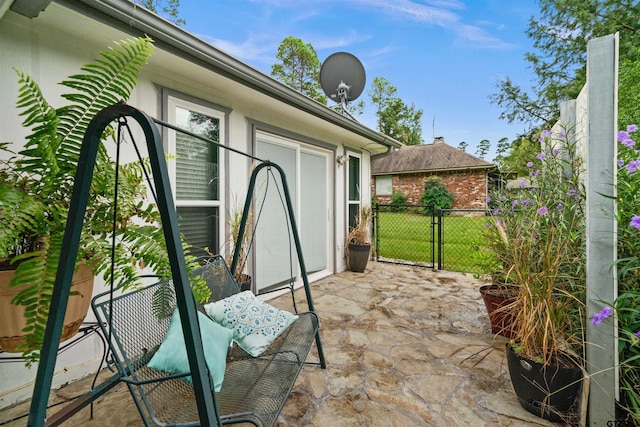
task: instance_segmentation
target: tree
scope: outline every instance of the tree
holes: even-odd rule
[[[525,165],[529,162],[538,163],[539,161],[536,156],[541,150],[540,141],[533,135],[521,135],[511,143],[509,152],[501,158],[499,165],[501,171],[516,172],[518,176],[528,176],[530,169]]]
[[[516,121],[532,126],[543,126],[548,127],[557,120],[559,113],[558,105],[561,100],[576,98],[586,80],[586,46],[589,39],[613,33],[620,32],[620,47],[619,54],[621,60],[637,61],[640,57],[640,25],[638,19],[640,15],[640,3],[633,0],[540,0],[541,8],[539,18],[531,18],[526,34],[532,41],[536,51],[527,53],[525,57],[535,75],[535,83],[530,94],[507,77],[497,81],[498,92],[490,96],[492,103],[498,105],[502,110],[500,117],[511,123]]]
[[[496,156],[492,162],[497,165],[499,169],[503,170],[503,166],[505,155],[509,151],[511,147],[511,143],[508,138],[504,137],[498,141],[496,149]]]
[[[321,103],[326,105],[327,99],[322,91],[319,77],[321,64],[313,47],[310,43],[305,44],[301,39],[291,36],[287,36],[280,44],[276,57],[280,62],[272,65],[271,75],[275,78],[299,92]]]
[[[466,152],[467,146],[468,148],[468,143],[464,141],[461,141],[458,146],[458,149],[464,152]]]
[[[478,145],[475,154],[478,158],[484,159],[486,155],[487,155],[491,148],[491,144],[489,140],[485,139],[483,139]]]
[[[407,145],[417,145],[423,142],[421,133],[422,133],[421,121],[423,109],[416,109],[414,102],[409,106],[396,96],[397,88],[383,77],[376,77],[373,81],[372,85],[368,93],[372,102],[376,107],[377,127],[379,131]]]
[[[178,16],[178,11],[180,4],[180,0],[136,0],[137,3],[149,10],[177,25],[182,26],[186,25],[186,21]]]
[[[625,60],[620,64],[619,73],[618,106],[618,115],[619,129],[624,129],[628,124],[640,124],[640,61],[635,61]]]

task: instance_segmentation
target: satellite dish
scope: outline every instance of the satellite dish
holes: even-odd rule
[[[342,106],[343,112],[347,113],[346,104],[358,98],[364,89],[366,78],[364,67],[360,61],[352,54],[345,52],[337,52],[326,58],[321,67],[320,74],[320,80],[321,86],[325,94],[331,99]]]

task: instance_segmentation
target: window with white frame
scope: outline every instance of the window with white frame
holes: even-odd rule
[[[221,194],[223,174],[222,167],[222,153],[218,146],[190,135],[176,131],[169,131],[170,172],[172,179],[177,212],[180,229],[195,254],[201,254],[207,251],[217,254],[222,243],[220,239],[223,218]],[[168,97],[168,119],[170,123],[210,140],[221,143],[224,135],[224,113],[205,106],[177,98]]]
[[[347,166],[348,180],[348,198],[347,202],[348,206],[348,221],[349,229],[353,228],[359,215],[361,203],[361,158],[357,155],[349,153]]]
[[[375,176],[375,194],[381,196],[388,196],[392,195],[392,177],[389,175],[382,176]]]

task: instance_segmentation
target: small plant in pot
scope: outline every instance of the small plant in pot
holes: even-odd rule
[[[371,247],[370,227],[371,219],[371,210],[370,206],[362,206],[359,211],[359,215],[356,219],[355,225],[346,236],[344,249],[348,267],[351,271],[358,272],[364,272],[370,255]]]
[[[530,412],[556,422],[571,417],[570,409],[577,404],[576,398],[581,390],[583,374],[585,299],[585,257],[584,190],[581,178],[582,164],[576,153],[575,146],[563,133],[555,134],[545,130],[541,137],[541,151],[536,160],[529,163],[531,186],[515,194],[504,194],[497,197],[492,219],[505,233],[505,244],[500,253],[501,261],[510,266],[509,279],[518,285],[518,294],[504,309],[512,311],[515,318],[512,340],[507,344],[507,358],[511,380],[521,405]]]
[[[17,70],[20,85],[18,105],[24,118],[23,126],[31,132],[15,152],[9,143],[2,144],[0,171],[0,246],[1,269],[10,269],[9,288],[18,289],[10,304],[15,315],[24,316],[25,322],[19,342],[11,351],[21,351],[28,365],[38,360],[43,340],[59,258],[66,256],[61,250],[66,221],[70,207],[71,191],[83,138],[88,124],[99,111],[128,97],[135,85],[141,68],[153,52],[153,44],[150,38],[139,38],[118,43],[93,63],[82,67],[82,73],[71,76],[60,84],[71,91],[61,96],[69,103],[56,109],[47,102],[36,82],[27,74]],[[81,273],[86,278],[102,273],[105,280],[119,288],[134,287],[141,267],[147,267],[162,276],[169,275],[170,269],[159,214],[154,205],[147,202],[147,191],[139,162],[116,166],[110,157],[105,143],[108,136],[114,134],[113,129],[107,129],[99,148],[77,259],[77,268],[90,270]],[[86,304],[79,323],[84,319],[92,296],[93,280],[87,287],[80,289],[74,284],[70,301],[76,296]],[[200,301],[208,296],[205,285],[196,281],[194,293]],[[9,312],[5,303],[1,313],[2,325],[9,324]],[[117,212],[114,204],[116,175],[118,180]],[[73,336],[73,330],[63,332],[63,339]],[[195,268],[194,258],[189,258],[190,267]],[[3,351],[7,351],[6,344],[2,344]],[[118,244],[112,246],[114,237]]]
[[[221,252],[228,254],[225,260],[230,269],[235,251],[240,251],[238,255],[238,265],[235,272],[233,272],[234,279],[240,287],[242,291],[252,290],[252,279],[250,275],[246,273],[247,262],[253,235],[252,231],[253,215],[249,213],[242,238],[242,241],[238,242],[243,213],[243,206],[237,203],[236,206],[232,211],[227,213],[227,226],[229,230],[228,237]]]

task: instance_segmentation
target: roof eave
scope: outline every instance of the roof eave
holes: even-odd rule
[[[457,171],[476,170],[485,169],[489,170],[497,167],[494,165],[486,165],[484,166],[474,166],[451,168],[425,169],[421,170],[399,171],[386,171],[372,172],[372,175],[377,175],[400,174],[430,173],[441,172]]]
[[[347,117],[302,94],[214,47],[179,27],[132,2],[119,0],[54,0],[59,4],[88,15],[95,14],[96,11],[116,21],[123,30],[135,35],[147,35],[154,39],[157,45],[165,46],[189,59],[206,64],[224,76],[280,101],[379,144],[381,147],[367,147],[368,150],[377,153],[404,145],[396,140]]]

